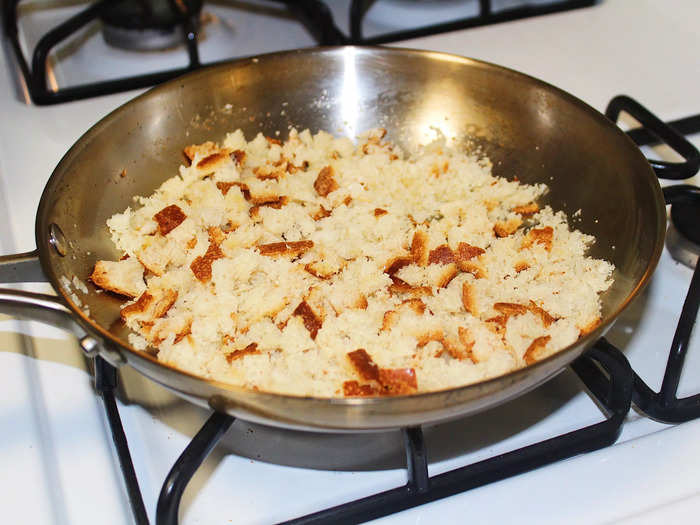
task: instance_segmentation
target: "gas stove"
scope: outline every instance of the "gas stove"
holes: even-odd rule
[[[478,522],[581,523],[693,521],[700,508],[700,455],[694,449],[700,435],[700,421],[678,422],[651,408],[643,398],[642,380],[654,392],[661,390],[669,351],[694,270],[672,258],[674,226],[652,281],[605,336],[621,353],[602,341],[588,356],[544,385],[510,403],[475,416],[419,429],[356,435],[279,430],[214,415],[175,396],[127,367],[119,370],[116,383],[112,368],[85,359],[74,338],[54,328],[0,316],[0,375],[5,393],[0,402],[3,429],[0,446],[6,474],[0,479],[8,522],[47,523],[153,523],[178,514],[182,523],[265,523],[294,519],[363,498],[371,498],[352,514],[328,513],[316,516],[330,522],[376,519],[383,523],[462,522],[465,515]],[[692,116],[700,114],[694,53],[700,41],[694,26],[699,11],[693,0],[675,1],[672,6],[652,1],[608,0],[591,7],[475,28],[455,30],[392,44],[471,56],[517,69],[563,88],[603,112],[618,93],[631,94],[665,121],[687,128],[689,141],[700,147]],[[0,254],[33,250],[34,216],[44,184],[61,156],[88,127],[139,92],[133,91],[47,106],[32,105],[11,46],[4,41],[1,110],[6,119],[0,131],[0,224]],[[170,66],[169,51],[148,52],[134,67],[125,63],[128,51],[108,48],[101,36],[93,34],[83,40],[89,46],[55,58],[51,65],[56,89],[120,72],[134,75]],[[204,2],[200,16],[205,24],[226,20],[241,32],[279,34],[282,27],[245,24],[232,8],[254,6],[256,15],[280,11],[274,2]],[[365,15],[367,38],[407,29],[382,11],[391,8],[417,11],[416,2],[378,1]],[[691,336],[677,394],[681,398],[700,393],[700,345],[697,334]],[[313,46],[317,41],[302,29],[290,30],[276,48]],[[643,146],[645,155],[663,160],[678,160],[667,146]],[[75,76],[95,52],[114,52],[84,76]],[[454,4],[477,4],[444,0],[429,22],[438,24],[456,15],[443,13]],[[24,28],[24,45],[30,49],[43,29]],[[275,50],[266,37],[266,47],[237,48],[236,56]],[[548,442],[582,428],[596,428],[588,435]],[[48,17],[45,2],[26,2],[35,13]],[[623,111],[619,119],[621,126],[636,128],[636,120]],[[352,35],[351,23],[334,17],[343,34]],[[127,441],[132,471],[123,453],[120,424]],[[222,49],[212,45],[212,61],[228,58]],[[334,16],[350,6],[327,1]],[[627,406],[631,397],[654,418]],[[62,9],[78,11],[83,3],[62,2]],[[385,516],[373,508],[391,507],[396,513]],[[680,182],[697,186],[700,179],[695,175]],[[188,471],[206,456],[190,481]],[[177,462],[188,445],[191,458]],[[642,144],[650,141],[637,131],[635,138]],[[176,474],[162,490],[174,464]],[[118,61],[100,71],[99,66],[113,59]],[[426,504],[412,507],[413,496]],[[297,27],[293,18],[281,23]],[[526,452],[507,453],[532,445]],[[178,506],[177,491],[185,489]],[[42,284],[31,289],[49,291]]]

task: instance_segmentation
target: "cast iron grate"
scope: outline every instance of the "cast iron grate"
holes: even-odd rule
[[[50,89],[47,79],[47,60],[53,48],[96,20],[105,12],[116,4],[126,0],[97,0],[80,12],[49,31],[40,39],[32,53],[31,64],[23,54],[18,25],[18,6],[22,0],[6,0],[3,5],[4,30],[14,52],[31,100],[38,105],[48,105],[147,87],[172,79],[202,66],[199,55],[196,18],[199,9],[187,0],[172,0],[175,19],[182,29],[184,43],[189,59],[188,66],[117,79],[65,87],[54,90]],[[336,25],[330,10],[324,0],[273,0],[285,4],[292,15],[305,26],[319,45],[376,45],[425,36],[580,8],[594,5],[597,0],[567,0],[541,5],[527,5],[494,11],[491,0],[479,0],[479,12],[475,16],[407,30],[382,34],[368,38],[361,36],[365,14],[376,0],[352,0],[349,15],[350,34],[346,35]]]
[[[572,364],[572,368],[583,382],[605,416],[606,420],[562,435],[432,477],[428,477],[428,456],[420,427],[406,428],[402,431],[406,453],[407,484],[399,487],[289,521],[294,524],[329,523],[357,523],[388,515],[432,501],[443,498],[541,467],[550,463],[613,444],[619,435],[623,421],[629,410],[633,392],[634,374],[622,353],[602,338],[588,351]],[[178,523],[179,502],[188,482],[211,451],[235,420],[232,416],[214,412],[185,449],[172,468],[163,485],[156,509],[156,524],[163,525]],[[115,400],[116,370],[99,357],[95,368],[96,386],[102,397],[116,448],[135,522],[142,525],[149,523]]]
[[[700,293],[700,263],[695,268],[672,342],[660,392],[654,392],[635,372],[633,401],[636,406],[649,417],[664,422],[679,423],[700,417],[700,394],[678,399],[677,392],[692,330],[697,318]],[[649,161],[659,178],[674,180],[686,179],[695,175],[700,167],[700,155],[697,150],[683,135],[699,131],[700,116],[690,117],[667,125],[631,97],[621,95],[612,99],[606,110],[606,116],[615,122],[623,110],[642,123],[642,127],[628,133],[639,146],[665,142],[683,158],[683,162]],[[678,184],[662,188],[666,204],[671,205],[671,216],[677,229],[691,238],[697,236],[697,224],[685,224],[677,218],[689,216],[687,210],[693,209],[695,216],[700,208],[700,187],[686,184]]]
[[[692,420],[700,416],[700,394],[678,400],[676,393],[700,303],[700,265],[696,265],[671,346],[660,393],[652,391],[632,369],[623,353],[603,338],[571,365],[606,418],[601,422],[432,477],[428,476],[428,454],[420,427],[404,428],[402,432],[406,453],[407,484],[399,487],[288,521],[293,524],[332,523],[354,523],[375,519],[517,475],[578,454],[603,448],[615,442],[632,403],[645,415],[661,422],[676,423]],[[664,141],[684,157],[684,163],[652,163],[658,177],[676,179],[694,176],[700,165],[700,154],[681,134],[694,130],[700,118],[684,119],[680,130],[669,127],[631,98],[619,95],[610,102],[606,115],[615,122],[622,110],[635,117],[644,126],[629,133],[639,146]],[[180,499],[191,478],[234,421],[232,416],[214,412],[195,436],[172,467],[162,487],[156,510],[156,524],[161,525],[177,524]],[[96,387],[102,397],[123,475],[135,522],[140,525],[149,523],[114,396],[117,378],[116,370],[98,357],[95,368]],[[664,188],[665,201],[670,205],[700,206],[699,188],[689,185],[677,185]]]
[[[596,345],[574,363],[572,367],[598,403],[606,417],[604,421],[525,447],[431,477],[428,474],[428,456],[421,427],[402,428],[406,455],[407,483],[402,486],[285,522],[289,524],[340,523],[359,523],[378,518],[456,494],[528,471],[585,452],[596,450],[614,443],[619,435],[622,423],[630,407],[634,377],[627,361],[619,351],[601,339]],[[233,421],[233,417],[215,413],[194,438],[177,461],[168,476],[161,492],[156,513],[156,522],[160,525],[177,523],[177,515],[181,494],[189,478]]]
[[[49,31],[41,38],[32,52],[31,67],[24,55],[20,41],[18,22],[18,5],[23,0],[7,0],[3,6],[4,31],[12,47],[32,101],[38,105],[48,105],[143,88],[164,82],[201,67],[198,44],[196,15],[198,11],[185,0],[172,1],[179,7],[173,10],[174,15],[183,31],[183,38],[189,61],[187,66],[145,74],[98,82],[66,87],[55,90],[50,90],[47,79],[47,60],[52,49],[98,18],[117,3],[126,0],[99,0],[92,3],[88,7]],[[346,42],[336,27],[329,10],[321,0],[275,0],[287,5],[290,11],[301,23],[305,24],[320,45],[336,45]]]
[[[505,22],[592,6],[599,0],[562,0],[545,4],[529,5],[527,4],[495,11],[491,0],[479,0],[479,11],[476,15],[410,29],[386,33],[367,38],[363,36],[363,24],[366,13],[377,0],[352,0],[350,8],[350,31],[349,42],[358,45],[377,45],[433,35],[458,30]]]

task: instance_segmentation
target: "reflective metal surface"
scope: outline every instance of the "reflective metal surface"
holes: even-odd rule
[[[660,187],[650,167],[629,138],[597,112],[566,93],[530,77],[489,64],[450,55],[410,50],[348,47],[306,50],[261,56],[190,74],[151,90],[110,114],[86,133],[60,161],[45,189],[37,215],[36,240],[44,272],[87,332],[100,337],[108,356],[120,355],[139,371],[188,399],[251,421],[293,428],[324,430],[373,430],[435,422],[473,413],[506,401],[529,390],[558,373],[596,340],[647,281],[662,250],[666,214]],[[97,259],[114,259],[119,256],[109,238],[105,219],[132,204],[132,196],[148,194],[178,171],[184,145],[223,138],[225,133],[240,127],[250,139],[257,131],[284,139],[291,126],[351,135],[372,127],[385,126],[391,139],[407,150],[434,138],[436,129],[465,148],[484,153],[492,160],[495,174],[527,183],[544,182],[551,188],[544,201],[569,214],[582,210],[573,226],[598,238],[590,253],[616,264],[615,283],[603,298],[603,323],[596,331],[549,358],[505,376],[461,388],[406,397],[357,399],[319,399],[252,392],[204,380],[158,363],[151,355],[129,348],[119,317],[119,300],[91,287],[88,294],[77,293],[83,305],[73,304],[59,277],[86,279]],[[64,233],[68,248],[64,258],[49,244],[49,225],[55,223]]]

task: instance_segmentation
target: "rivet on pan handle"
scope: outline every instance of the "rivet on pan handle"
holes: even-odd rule
[[[626,112],[639,121],[643,127],[629,131],[628,134],[639,146],[653,143],[664,142],[683,158],[685,162],[671,162],[652,159],[647,159],[659,178],[678,180],[690,178],[700,169],[700,153],[680,132],[670,125],[665,123],[638,102],[626,95],[618,95],[611,100],[605,112],[606,117],[615,122],[622,111]],[[700,116],[695,116],[682,121],[683,126],[700,126]]]

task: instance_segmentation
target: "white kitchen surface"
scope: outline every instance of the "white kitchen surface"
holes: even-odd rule
[[[124,524],[132,520],[104,417],[84,359],[72,336],[38,324],[16,321],[0,315],[0,455],[4,467],[0,480],[5,523]],[[543,79],[574,94],[600,111],[615,94],[629,94],[667,120],[700,113],[700,30],[700,1],[606,0],[591,8],[401,42],[402,46],[449,52],[494,62]],[[618,444],[377,521],[384,523],[577,523],[695,523],[700,512],[700,421],[671,426],[655,423],[631,411]],[[182,500],[181,523],[267,523],[287,519],[405,483],[399,432],[356,437],[275,431],[237,421],[191,482]],[[0,62],[0,255],[34,249],[34,216],[44,184],[64,152],[96,121],[138,93],[133,92],[45,107],[30,105],[22,89],[16,89],[17,66],[6,44]],[[600,420],[600,413],[580,387],[574,374],[568,370],[544,386],[510,404],[478,416],[426,429],[431,475]],[[129,369],[124,369],[120,408],[147,510],[152,523],[161,483],[173,463],[209,413],[177,398]],[[691,270],[672,261],[666,251],[650,285],[609,332],[608,339],[620,346],[639,374],[657,389]],[[681,386],[681,394],[700,393],[700,342],[694,335]],[[227,2],[216,2],[212,9],[219,14]],[[690,138],[700,147],[700,135]],[[243,20],[231,15],[232,25]]]

